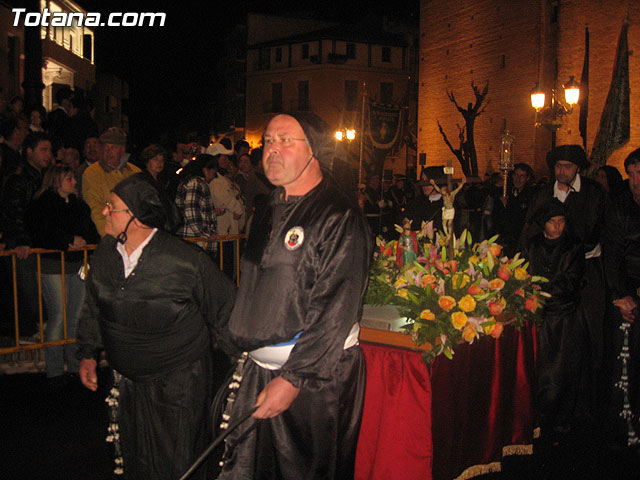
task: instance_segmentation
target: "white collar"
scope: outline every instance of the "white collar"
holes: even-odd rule
[[[129,276],[136,267],[143,250],[146,246],[151,240],[154,236],[158,229],[154,228],[148,236],[135,248],[129,256],[124,245],[117,241],[116,249],[123,259],[125,278]]]
[[[565,202],[568,195],[571,191],[579,192],[581,189],[581,182],[580,175],[581,174],[577,173],[568,191],[561,190],[559,187],[559,182],[556,180],[554,184],[554,191],[553,196],[563,203]]]

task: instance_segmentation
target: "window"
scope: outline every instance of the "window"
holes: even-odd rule
[[[393,103],[393,83],[382,82],[380,85],[380,102],[385,104],[389,104]]]
[[[391,48],[389,47],[382,47],[382,62],[391,62]]]
[[[357,111],[358,107],[358,82],[351,80],[345,80],[345,111]]]
[[[270,68],[270,58],[271,52],[269,48],[265,48],[265,49],[260,50],[260,69],[263,70],[269,70]]]
[[[84,33],[83,38],[83,56],[84,58],[92,61],[92,36]]]
[[[307,44],[303,44],[302,47],[301,58],[304,59],[308,59],[309,57],[309,45]]]
[[[272,105],[271,112],[280,112],[284,109],[282,108],[283,102],[282,83],[272,83]]]
[[[351,59],[355,59],[356,57],[356,45],[353,43],[347,43],[346,48],[346,52],[347,58]]]
[[[281,47],[277,47],[275,53],[275,61],[276,63],[280,63],[282,60],[282,49]]]
[[[309,81],[298,81],[298,111],[310,111],[309,104]]]

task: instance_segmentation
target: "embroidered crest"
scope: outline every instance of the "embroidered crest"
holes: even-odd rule
[[[286,235],[284,240],[285,246],[288,250],[295,250],[301,246],[304,240],[304,232],[303,228],[299,226],[295,226],[288,231]]]

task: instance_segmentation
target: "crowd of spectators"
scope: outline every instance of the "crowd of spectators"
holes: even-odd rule
[[[68,250],[97,242],[104,234],[104,211],[111,191],[120,181],[142,170],[160,192],[175,204],[183,220],[175,233],[181,237],[203,237],[202,248],[218,262],[222,254],[224,271],[231,276],[235,273],[236,253],[232,243],[218,249],[217,236],[248,233],[253,212],[266,201],[273,187],[262,172],[261,148],[252,150],[244,139],[233,145],[228,138],[198,140],[197,136],[178,136],[174,142],[154,143],[131,155],[127,132],[119,126],[98,130],[91,103],[63,88],[57,93],[57,108],[48,114],[40,105],[25,111],[23,99],[14,97],[0,117],[0,249],[14,249],[21,337],[30,337],[38,331],[39,319],[36,257],[29,252],[34,247]],[[478,242],[498,234],[507,256],[526,251],[532,258],[532,269],[552,279],[548,288],[562,304],[550,302],[546,312],[547,325],[562,324],[541,343],[542,358],[565,365],[549,375],[555,392],[576,399],[561,415],[548,414],[548,430],[555,434],[606,416],[599,405],[607,404],[605,396],[612,391],[614,366],[606,365],[622,340],[608,338],[606,333],[623,318],[627,321],[636,317],[638,290],[620,298],[612,297],[611,284],[620,290],[640,273],[629,270],[635,255],[620,239],[634,232],[628,208],[637,208],[640,198],[635,192],[640,181],[623,180],[619,170],[606,165],[597,171],[593,180],[579,174],[589,166],[583,148],[575,145],[557,147],[548,154],[549,177],[536,178],[529,164],[516,164],[504,187],[500,173],[488,174],[485,179],[467,178],[455,197],[454,233],[467,229]],[[369,174],[362,185],[351,187],[373,234],[390,240],[399,238],[398,225],[409,225],[416,231],[429,221],[434,230],[442,230],[445,184],[454,187],[463,179],[446,178],[443,167],[423,167],[417,181],[391,172]],[[61,305],[51,299],[61,288],[61,262],[43,258],[42,287],[47,325],[46,340],[61,339]],[[0,263],[2,331],[11,332],[13,315],[11,257],[3,257]],[[72,337],[79,293],[73,290],[75,282],[67,278],[67,334]],[[49,376],[60,376],[62,349],[51,349],[47,359]],[[64,274],[78,272],[78,257],[67,255]],[[625,263],[627,280],[622,279],[608,258]],[[581,370],[574,381],[569,381],[566,366]],[[635,170],[636,162],[625,164],[629,177]],[[640,424],[629,422],[629,429],[640,428]],[[628,376],[640,375],[640,367]],[[633,393],[630,402],[640,402]]]

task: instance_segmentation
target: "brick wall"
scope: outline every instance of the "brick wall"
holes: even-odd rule
[[[451,2],[444,0],[422,1],[420,16],[419,109],[418,151],[427,153],[427,164],[442,164],[452,157],[436,126],[439,120],[452,143],[457,147],[458,124],[463,125],[462,117],[445,95],[447,91],[453,91],[461,107],[474,100],[471,81],[482,87],[489,81],[488,103],[484,112],[476,121],[475,132],[480,174],[497,169],[500,137],[505,125],[516,137],[514,149],[515,162],[529,162],[538,174],[548,174],[544,161],[552,137],[547,130],[534,128],[534,111],[530,105],[530,91],[538,80],[548,92],[554,82],[556,58],[558,67],[558,90],[573,75],[580,80],[584,56],[584,28],[589,27],[591,44],[590,67],[590,93],[587,151],[591,149],[609,87],[619,31],[625,16],[629,15],[629,51],[640,48],[640,25],[634,27],[634,19],[640,19],[640,2],[584,0],[567,0],[559,2],[556,24],[552,23],[553,4],[546,0],[525,0],[497,1],[486,0]],[[637,56],[630,55],[631,110],[632,114],[631,140],[627,146],[614,153],[609,163],[618,167],[628,152],[640,145],[640,112],[635,107],[640,99],[640,67]],[[557,132],[557,145],[582,142],[578,129],[578,114],[577,110]]]

